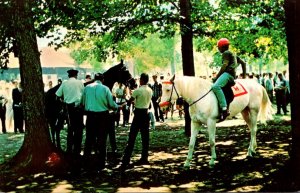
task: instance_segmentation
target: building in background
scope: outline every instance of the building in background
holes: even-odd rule
[[[75,68],[79,71],[78,78],[80,79],[84,79],[86,73],[90,73],[92,71],[92,67],[88,65],[80,66],[76,64],[74,59],[70,55],[70,50],[66,49],[67,48],[62,48],[56,51],[53,47],[45,47],[40,50],[41,54],[40,58],[41,62],[43,78],[43,81],[46,85],[51,80],[55,85],[59,77],[63,80],[68,79],[67,75],[67,70],[71,68]],[[17,58],[13,57],[13,53],[9,60],[8,69],[0,69],[0,80],[10,81],[15,79],[20,80],[19,62]]]

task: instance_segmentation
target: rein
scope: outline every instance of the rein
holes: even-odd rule
[[[205,97],[212,89],[211,88],[208,92],[195,101],[193,103],[189,104],[189,107],[196,103]]]
[[[164,82],[162,83],[168,84],[172,84],[172,88],[170,97],[168,101],[168,102],[172,103],[171,102],[173,91],[174,89],[176,93],[178,98],[180,98],[180,97],[176,89],[175,84],[173,81],[167,81],[169,82]],[[189,107],[193,105],[202,99],[207,95],[209,95],[207,94],[213,90],[211,88],[210,90],[198,99],[190,104],[189,103]]]
[[[135,79],[132,77],[126,81],[125,85],[129,87],[130,87],[130,81]]]

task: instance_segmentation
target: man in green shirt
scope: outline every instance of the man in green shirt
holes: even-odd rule
[[[84,156],[88,161],[91,154],[91,150],[92,146],[95,146],[95,150],[97,158],[100,162],[97,166],[97,170],[101,170],[105,167],[106,155],[106,141],[108,133],[109,125],[108,127],[109,114],[109,110],[112,109],[116,111],[119,107],[114,101],[112,94],[109,88],[101,83],[105,77],[100,73],[96,73],[94,79],[95,81],[92,83],[87,85],[84,90],[82,101],[85,110],[87,115],[86,124],[86,138],[84,150]]]

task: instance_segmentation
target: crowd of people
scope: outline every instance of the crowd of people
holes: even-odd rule
[[[138,80],[138,87],[133,90],[121,83],[117,82],[115,87],[111,90],[103,84],[104,78],[103,74],[97,72],[92,79],[91,75],[87,75],[85,81],[77,79],[78,71],[73,69],[67,71],[69,78],[66,82],[59,79],[57,85],[53,85],[51,80],[45,87],[45,107],[47,119],[51,133],[51,137],[54,145],[60,148],[60,131],[67,125],[67,136],[66,153],[76,158],[81,157],[83,136],[84,127],[86,134],[83,151],[83,156],[87,161],[93,153],[99,161],[98,169],[102,169],[105,167],[106,153],[106,141],[108,137],[115,153],[117,150],[114,136],[111,136],[111,131],[118,127],[121,121],[120,116],[122,111],[123,119],[122,126],[130,126],[128,141],[122,161],[122,168],[125,169],[129,163],[136,137],[139,131],[141,132],[143,149],[140,164],[148,163],[149,135],[149,129],[155,129],[155,122],[164,122],[164,115],[159,106],[160,98],[162,94],[162,87],[161,83],[157,81],[157,74],[152,76],[153,84],[150,83],[148,74],[142,73]],[[7,127],[12,128],[15,133],[24,133],[25,129],[22,102],[22,86],[17,80],[11,83],[1,82],[1,91],[0,98],[1,104],[0,115],[2,123],[2,133],[7,133]],[[130,111],[132,111],[133,116],[131,125],[129,122]]]
[[[277,115],[282,115],[282,113],[286,116],[288,112],[287,107],[290,101],[290,93],[289,78],[286,71],[282,71],[284,72],[275,72],[274,74],[270,72],[268,73],[263,73],[262,75],[256,74],[248,75],[249,78],[253,78],[257,80],[262,86],[264,86],[268,94],[269,98],[272,103],[276,104],[277,108],[276,116]]]
[[[148,74],[142,73],[137,81],[139,83],[137,87],[132,90],[118,81],[112,90],[103,84],[104,80],[104,76],[100,73],[96,73],[93,78],[89,74],[84,81],[77,79],[78,71],[73,69],[67,71],[69,79],[65,81],[59,80],[56,86],[49,82],[48,87],[45,91],[45,108],[53,143],[60,149],[60,135],[59,131],[63,129],[65,124],[67,125],[67,142],[66,153],[76,158],[81,158],[83,135],[84,127],[86,134],[83,151],[83,156],[87,162],[91,159],[92,153],[98,159],[97,169],[101,170],[105,167],[107,150],[106,143],[109,138],[113,153],[117,152],[115,137],[115,127],[119,127],[122,113],[122,126],[130,126],[127,145],[124,151],[120,168],[123,172],[130,165],[130,159],[138,132],[141,132],[142,146],[142,151],[140,160],[136,164],[148,164],[149,136],[149,129],[155,129],[155,122],[164,122],[167,117],[166,113],[162,112],[159,106],[162,94],[162,83],[165,77],[161,75],[159,81],[157,74],[152,75],[152,82]],[[1,82],[0,107],[0,116],[2,124],[2,134],[7,132],[6,126],[13,127],[15,133],[24,133],[24,124],[22,101],[22,85],[15,81],[11,83]],[[289,99],[289,83],[285,72],[281,73],[276,72],[274,77],[272,73],[264,73],[263,75],[247,74],[241,74],[242,78],[256,78],[259,83],[266,89],[272,104],[276,99],[277,109],[277,114],[280,115],[282,110],[285,115],[288,113],[287,106]],[[223,86],[220,82],[222,73],[214,74],[210,77],[214,83],[212,89],[218,91],[215,85]],[[225,119],[228,113],[227,105],[223,104],[221,116]],[[131,110],[133,115],[132,123],[130,125],[130,118]],[[235,77],[234,71],[230,76]]]
[[[24,133],[23,115],[22,106],[22,98],[21,96],[22,88],[18,81],[14,81],[10,82],[1,81],[0,84],[0,116],[1,120],[2,132],[4,135],[8,131],[13,130],[15,134],[16,133],[21,132],[19,133]]]

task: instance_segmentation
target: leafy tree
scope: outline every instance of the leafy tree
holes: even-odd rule
[[[6,14],[8,21],[1,23],[1,40],[9,40],[4,44],[2,44],[2,49],[5,58],[7,53],[14,50],[19,59],[21,79],[21,84],[23,89],[22,93],[23,107],[26,128],[24,142],[20,150],[10,162],[6,166],[10,167],[15,171],[24,172],[28,171],[33,172],[45,170],[46,166],[45,163],[49,155],[54,149],[50,140],[47,122],[46,123],[44,108],[44,97],[41,66],[39,57],[40,55],[37,45],[36,33],[35,33],[32,7],[35,6],[31,0],[25,0],[21,1],[15,0],[2,2],[1,9],[8,8]],[[5,45],[7,49],[3,49]]]
[[[249,0],[231,1],[229,0],[225,1],[214,0],[215,3],[211,10],[204,11],[205,14],[200,14],[204,10],[203,6],[194,6],[198,13],[198,19],[194,20],[202,22],[196,22],[199,39],[197,45],[199,51],[208,48],[214,50],[212,46],[216,44],[217,39],[221,37],[226,37],[230,39],[232,47],[237,54],[250,59],[253,58],[263,58],[266,64],[270,59],[287,59],[286,50],[286,42],[284,24],[284,19],[283,0],[277,1],[272,0],[268,1],[247,1]]]
[[[20,56],[20,65],[22,80],[24,84],[24,88],[31,92],[31,84],[36,83],[40,84],[39,80],[32,81],[31,76],[40,76],[40,68],[36,56],[36,50],[29,45],[34,45],[34,40],[21,42],[27,38],[24,33],[33,38],[36,34],[41,37],[54,37],[53,42],[58,48],[74,42],[96,37],[93,60],[99,61],[108,56],[111,50],[117,52],[121,48],[119,43],[131,37],[144,38],[150,33],[159,32],[164,37],[172,37],[179,30],[182,41],[182,51],[183,73],[187,75],[194,75],[193,50],[193,38],[197,37],[201,43],[196,45],[198,51],[207,48],[213,50],[217,39],[224,36],[229,37],[232,41],[232,47],[236,49],[237,53],[251,57],[264,57],[264,53],[268,53],[268,57],[280,58],[286,51],[286,42],[283,34],[284,28],[284,21],[283,0],[256,1],[248,0],[233,1],[229,0],[217,0],[213,1],[201,0],[181,0],[177,1],[163,0],[156,1],[108,0],[99,1],[95,0],[76,1],[64,0],[31,1],[25,0],[20,2],[29,14],[22,15],[20,10],[20,19],[31,18],[18,26],[12,25],[19,16],[14,14],[15,9],[14,0],[1,1],[0,19],[1,56],[5,59],[11,51]],[[25,68],[24,64],[31,63],[26,59],[30,52],[33,56],[33,65]],[[74,54],[79,62],[90,54]],[[58,25],[68,30],[66,35],[59,34]],[[42,101],[40,94],[42,87],[38,86],[40,90],[35,96]],[[32,123],[38,123],[42,120],[27,119]],[[41,132],[45,134],[45,125],[41,125]],[[24,49],[23,45],[29,46],[28,53]],[[44,117],[41,108],[37,113]],[[26,115],[30,115],[30,110],[26,111]],[[37,105],[31,104],[27,107],[32,107]],[[31,26],[35,23],[35,29]],[[29,134],[33,130],[28,129]]]

